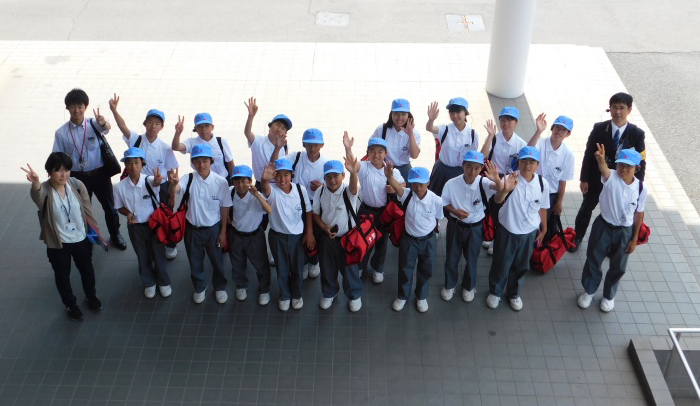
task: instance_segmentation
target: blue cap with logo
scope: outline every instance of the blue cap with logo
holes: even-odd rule
[[[292,162],[287,159],[281,158],[283,159],[279,159],[274,162],[276,171],[287,170],[291,172],[293,171]]]
[[[141,158],[145,160],[146,157],[145,152],[143,149],[136,147],[131,147],[124,152],[124,156],[121,160],[121,162],[125,162],[126,159],[131,158]],[[144,164],[145,166],[145,161]]]
[[[208,113],[204,112],[203,113],[199,113],[195,116],[194,121],[195,127],[196,125],[205,124],[213,124],[212,116]]]
[[[568,131],[572,131],[573,127],[573,120],[570,118],[566,116],[558,116],[553,123],[553,126],[556,125],[566,128]]]
[[[463,158],[463,162],[472,162],[484,165],[484,155],[479,151],[473,150],[469,150],[464,154]]]
[[[324,172],[324,176],[328,174],[342,174],[344,173],[344,169],[343,165],[340,161],[336,160],[330,160],[325,163],[323,167]]]
[[[446,107],[448,109],[453,106],[459,106],[463,107],[468,110],[468,101],[465,99],[461,97],[456,97],[458,98],[454,98],[450,99]]]
[[[314,128],[311,128],[304,131],[302,138],[302,143],[320,144],[324,144],[323,136],[322,132],[318,129]]]
[[[499,115],[499,117],[505,116],[509,116],[514,118],[519,121],[519,112],[517,108],[507,106],[502,109]]]
[[[151,116],[160,118],[164,123],[165,120],[164,113],[161,111],[157,109],[152,109],[147,112],[146,118],[151,117]]]
[[[252,170],[249,166],[243,165],[239,165],[233,167],[231,178],[252,178],[253,174]]]
[[[642,157],[640,153],[633,149],[622,149],[619,153],[615,162],[617,163],[621,163],[636,166],[640,165]]]
[[[193,147],[191,153],[191,159],[197,158],[200,157],[208,157],[213,158],[213,154],[211,146],[207,144],[198,144]]]
[[[406,113],[410,112],[410,106],[409,101],[405,99],[400,98],[392,101],[391,111],[394,112],[406,112]]]
[[[421,167],[414,167],[409,170],[408,177],[408,183],[420,183],[422,184],[429,183],[430,173],[428,169]]]
[[[270,121],[270,125],[275,122],[278,121],[282,121],[286,126],[289,131],[292,127],[292,123],[290,119],[286,115],[282,114],[278,114]]]
[[[385,139],[374,137],[376,138],[370,138],[368,142],[368,149],[373,146],[381,146],[388,150],[388,145]]]
[[[518,160],[523,159],[531,159],[539,162],[540,160],[540,154],[539,150],[535,147],[531,146],[526,146],[521,149],[518,154]]]

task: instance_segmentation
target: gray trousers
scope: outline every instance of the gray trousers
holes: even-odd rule
[[[437,241],[434,231],[424,237],[414,237],[404,232],[401,238],[399,246],[399,254],[398,299],[408,300],[410,297],[410,292],[413,281],[414,270],[417,264],[417,274],[415,292],[417,300],[427,299],[429,292],[429,280],[432,275],[432,270],[434,266]]]
[[[256,271],[257,278],[259,283],[258,288],[258,293],[269,293],[271,280],[271,270],[269,260],[267,254],[267,245],[264,231],[260,228],[252,234],[248,235],[237,233],[233,227],[229,227],[227,231],[228,237],[229,256],[232,266],[232,276],[237,289],[247,289],[249,281],[247,275],[247,262],[250,261]]]
[[[195,228],[189,222],[186,227],[184,241],[191,270],[191,279],[196,292],[200,293],[204,291],[207,286],[206,277],[204,269],[204,257],[205,253],[209,257],[213,270],[212,281],[215,291],[225,290],[227,282],[224,272],[223,259],[223,254],[220,247],[217,247],[218,238],[221,228],[220,222],[210,227]]]
[[[280,300],[298,299],[302,298],[303,275],[303,269],[305,258],[305,250],[303,246],[303,234],[296,235],[280,233],[270,229],[268,236],[269,245],[276,265],[277,275],[277,279],[280,291]]]
[[[508,299],[513,299],[519,297],[519,292],[524,280],[526,274],[530,269],[530,261],[538,229],[528,234],[514,234],[509,232],[503,225],[496,228],[496,234],[494,242],[494,250],[492,263],[489,275],[489,286],[490,294],[500,297],[505,293]]]
[[[359,265],[345,266],[345,252],[341,246],[340,237],[332,239],[325,233],[321,233],[316,241],[319,248],[319,253],[321,272],[321,284],[323,297],[328,298],[332,298],[336,296],[339,291],[338,276],[339,271],[342,276],[343,291],[350,300],[354,300],[362,297],[363,286],[359,274]]]
[[[165,245],[161,244],[158,240],[157,236],[148,225],[148,223],[140,223],[138,224],[128,224],[127,227],[129,237],[137,257],[140,278],[144,287],[151,287],[155,285],[162,286],[167,286],[172,283],[166,269]]]
[[[457,285],[459,273],[458,266],[461,255],[465,260],[464,274],[462,281],[462,288],[469,290],[475,289],[477,282],[477,262],[481,249],[481,244],[483,240],[483,227],[481,221],[471,226],[461,226],[453,217],[448,217],[446,236],[445,286],[446,289],[453,289]]]
[[[633,226],[623,227],[613,227],[605,223],[600,214],[594,221],[589,238],[589,243],[586,254],[587,258],[582,273],[582,285],[588,294],[593,295],[597,290],[602,279],[601,265],[605,257],[609,256],[609,269],[606,273],[603,294],[604,298],[611,300],[615,297],[620,281],[626,270],[627,262],[629,255],[625,252],[633,233]]]

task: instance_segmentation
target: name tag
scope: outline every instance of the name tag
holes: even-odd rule
[[[76,230],[77,228],[75,224],[76,223],[70,222],[66,224],[65,223],[64,230],[67,232],[72,232]]]

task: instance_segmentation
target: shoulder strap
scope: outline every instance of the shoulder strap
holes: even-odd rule
[[[216,139],[222,154],[224,157],[223,159],[225,160],[225,155],[223,146],[222,142],[222,138],[217,136]]]
[[[189,198],[190,186],[193,180],[194,176],[192,172],[188,181],[186,187],[181,203],[178,209],[178,211],[183,208],[188,201]]]
[[[471,132],[471,143],[473,146],[475,139],[475,131],[472,127]]]
[[[140,145],[142,140],[142,136],[140,135],[139,135],[134,145],[134,147],[138,148]]]
[[[487,199],[486,197],[485,190],[483,186],[483,181],[484,177],[482,176],[480,179],[479,183],[479,187],[482,200],[482,205],[483,203],[485,213],[489,212],[488,211]]]
[[[641,194],[643,190],[643,181],[641,180],[639,180],[639,188],[638,192],[637,207],[639,206],[639,199],[641,198]]]
[[[105,143],[105,141],[103,137],[101,132],[97,130],[97,129],[93,121],[93,119],[90,119],[89,121],[92,128],[98,139],[101,143]]]
[[[494,149],[496,142],[496,137],[495,134],[492,140],[491,145],[491,147],[488,156],[487,160],[491,161],[494,153]]]
[[[288,146],[286,145],[284,145],[283,148],[285,152],[285,155],[288,154]]]
[[[303,223],[306,224],[306,215],[305,217],[306,211],[306,206],[300,184],[296,182],[296,188],[297,188],[300,199],[302,209],[302,213],[301,215]]]
[[[292,168],[292,172],[294,172],[299,161],[300,160],[301,152],[297,152],[296,157],[293,163]]]
[[[156,210],[158,206],[156,197],[155,196],[154,192],[148,182],[147,177],[144,179],[144,183],[148,192],[150,196],[151,202],[153,206],[154,210]]]
[[[441,146],[444,143],[448,133],[448,127],[446,124],[445,129],[443,135],[440,142]],[[473,131],[472,133],[472,139],[473,137]]]
[[[323,210],[322,204],[322,200],[321,200],[325,187],[326,186],[322,186],[321,190],[319,194],[319,216],[322,216]]]
[[[346,210],[349,214],[348,219],[348,231],[353,229],[351,220],[355,220],[354,221],[357,227],[360,223],[359,219],[349,199],[347,187],[343,192],[343,199],[345,206]]]
[[[402,208],[405,214],[408,207],[408,205],[412,197],[412,190],[410,190],[409,193],[404,202]]]
[[[386,140],[387,129],[388,129],[386,124],[387,123],[383,124],[382,135],[382,139]]]
[[[543,180],[543,176],[541,175],[537,175],[538,177],[541,189],[541,193],[543,193],[544,189]]]

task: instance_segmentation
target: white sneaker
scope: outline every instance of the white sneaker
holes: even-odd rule
[[[500,302],[501,298],[494,295],[493,294],[489,294],[486,299],[486,303],[489,308],[493,309],[497,308]]]
[[[237,300],[242,301],[246,299],[247,297],[247,289],[243,288],[239,289],[236,289],[235,294]]]
[[[418,311],[421,313],[423,313],[427,311],[428,309],[428,303],[426,299],[420,299],[422,300],[417,300],[416,306]]]
[[[407,301],[399,298],[396,298],[392,305],[393,310],[397,311],[401,311],[404,307],[406,302]]]
[[[380,272],[374,272],[372,277],[373,283],[378,284],[382,283],[384,279],[384,273]]]
[[[447,289],[443,287],[441,292],[441,296],[443,300],[448,301],[452,299],[454,292],[454,288],[450,289]]]
[[[144,294],[146,298],[150,299],[154,297],[155,297],[156,291],[156,285],[154,285],[150,287],[146,287],[144,290]]]
[[[197,293],[199,292],[194,292],[193,297],[193,301],[198,304],[202,303],[204,300],[206,295],[206,288],[204,291]]]
[[[161,296],[165,298],[170,296],[172,292],[170,285],[165,285],[167,286],[159,286],[158,288],[161,295]]]
[[[320,267],[318,263],[316,264],[308,264],[308,277],[313,278],[311,279],[317,278],[320,274]]]
[[[614,299],[609,300],[605,298],[603,298],[600,304],[600,310],[607,313],[608,312],[612,311],[614,307]]]
[[[349,310],[352,312],[356,312],[360,310],[362,306],[362,303],[361,298],[356,298],[358,299],[350,300],[349,305]]]
[[[589,295],[588,293],[584,292],[578,298],[577,303],[580,308],[585,309],[589,307],[592,302],[593,298],[593,295]]]
[[[467,291],[469,290],[463,289],[462,292],[462,300],[467,303],[473,301],[475,297],[476,290],[474,287],[474,289]]]
[[[519,297],[515,298],[511,298],[509,302],[512,309],[516,311],[520,311],[522,309],[523,305],[522,299]]]
[[[289,310],[290,304],[290,300],[279,300],[278,304],[279,310],[283,311],[285,312]]]
[[[329,298],[322,297],[319,302],[319,306],[320,308],[325,310],[330,308],[332,304],[335,297]]]
[[[222,304],[226,303],[226,302],[228,298],[227,292],[225,290],[215,291],[215,298],[217,302],[217,303]]]
[[[292,307],[294,310],[298,310],[302,308],[303,306],[303,298],[298,298],[300,299],[292,299],[291,303]]]
[[[263,306],[268,304],[270,300],[270,296],[269,293],[260,293],[258,299],[258,301],[259,305]]]
[[[273,255],[268,250],[268,258],[270,265],[270,266],[274,267],[275,265],[275,261]]]
[[[177,257],[178,252],[176,247],[167,247],[166,245],[165,252],[166,259],[171,260],[172,260]]]
[[[492,247],[493,243],[493,241],[482,241],[482,247],[486,249]]]
[[[487,254],[493,256],[494,249],[492,244],[488,249],[487,252]]]

